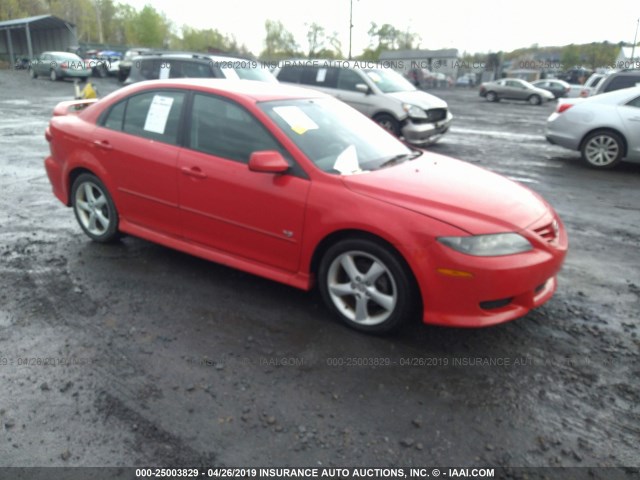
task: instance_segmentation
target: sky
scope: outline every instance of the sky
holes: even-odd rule
[[[533,45],[552,46],[607,41],[614,43],[622,41],[632,44],[640,11],[640,2],[636,0],[614,0],[593,4],[586,0],[440,0],[353,0],[353,26],[352,49],[354,57],[368,46],[369,40],[367,33],[372,21],[379,25],[388,23],[401,30],[408,29],[420,36],[420,49],[456,48],[462,53],[509,51]],[[349,0],[120,0],[140,9],[147,3],[164,14],[177,26],[187,25],[197,28],[214,28],[224,34],[232,34],[253,53],[257,55],[264,49],[265,19],[280,20],[293,35],[303,51],[307,51],[306,26],[315,21],[329,32],[337,32],[345,57],[349,48]]]

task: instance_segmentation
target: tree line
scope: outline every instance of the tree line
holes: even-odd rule
[[[256,56],[245,45],[238,42],[234,35],[224,33],[214,28],[202,29],[175,25],[163,14],[148,4],[139,10],[127,4],[116,3],[112,0],[1,0],[0,5],[0,21],[44,14],[51,14],[76,24],[78,42],[117,45],[122,45],[202,52],[224,52],[244,56]],[[332,32],[315,22],[307,24],[306,45],[302,46],[282,22],[266,19],[265,25],[264,49],[256,55],[263,60],[275,61],[287,58],[305,58],[340,59],[345,58],[344,47],[339,40],[337,32]],[[543,47],[533,46],[498,55],[507,60],[540,53],[557,54],[564,65],[582,65],[592,68],[613,64],[622,43],[595,42],[589,44],[558,47]],[[356,59],[378,61],[381,51],[420,48],[421,37],[408,29],[402,30],[388,24],[379,25],[372,22],[368,31],[369,45]],[[494,63],[496,54],[463,54],[462,59]]]

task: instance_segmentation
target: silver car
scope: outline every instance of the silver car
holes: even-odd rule
[[[640,87],[632,87],[583,99],[569,100],[559,104],[556,110],[547,120],[546,137],[550,143],[581,152],[583,160],[593,167],[603,169],[612,168],[622,161],[640,162]]]
[[[29,71],[31,78],[35,79],[39,76],[47,76],[52,82],[66,78],[79,78],[84,81],[92,74],[92,69],[87,66],[84,60],[74,53],[50,51],[44,52],[30,63]]]
[[[536,87],[530,83],[520,79],[514,78],[507,78],[496,81],[482,83],[478,94],[491,102],[496,102],[502,99],[526,101],[533,105],[539,105],[544,102],[554,100],[554,95],[550,92],[541,88]]]

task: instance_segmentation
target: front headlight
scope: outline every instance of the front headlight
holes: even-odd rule
[[[503,233],[497,234],[480,235],[459,237],[439,237],[437,240],[441,243],[459,252],[476,256],[494,256],[509,255],[529,251],[533,248],[527,239],[516,233]]]
[[[403,108],[408,115],[412,118],[422,119],[426,119],[428,118],[426,112],[418,106],[404,103],[406,104],[403,104]]]

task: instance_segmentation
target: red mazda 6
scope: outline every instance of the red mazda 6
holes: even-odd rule
[[[477,328],[519,318],[552,297],[568,244],[564,226],[550,205],[532,191],[501,176],[458,160],[410,148],[359,113],[334,99],[317,92],[289,86],[248,81],[210,80],[161,80],[126,87],[99,101],[67,102],[58,105],[46,133],[52,154],[44,162],[55,196],[74,211],[81,228],[93,241],[109,242],[126,233],[302,289],[310,289],[316,283],[329,309],[350,327],[369,332],[386,332],[396,328],[420,310],[424,323]]]

